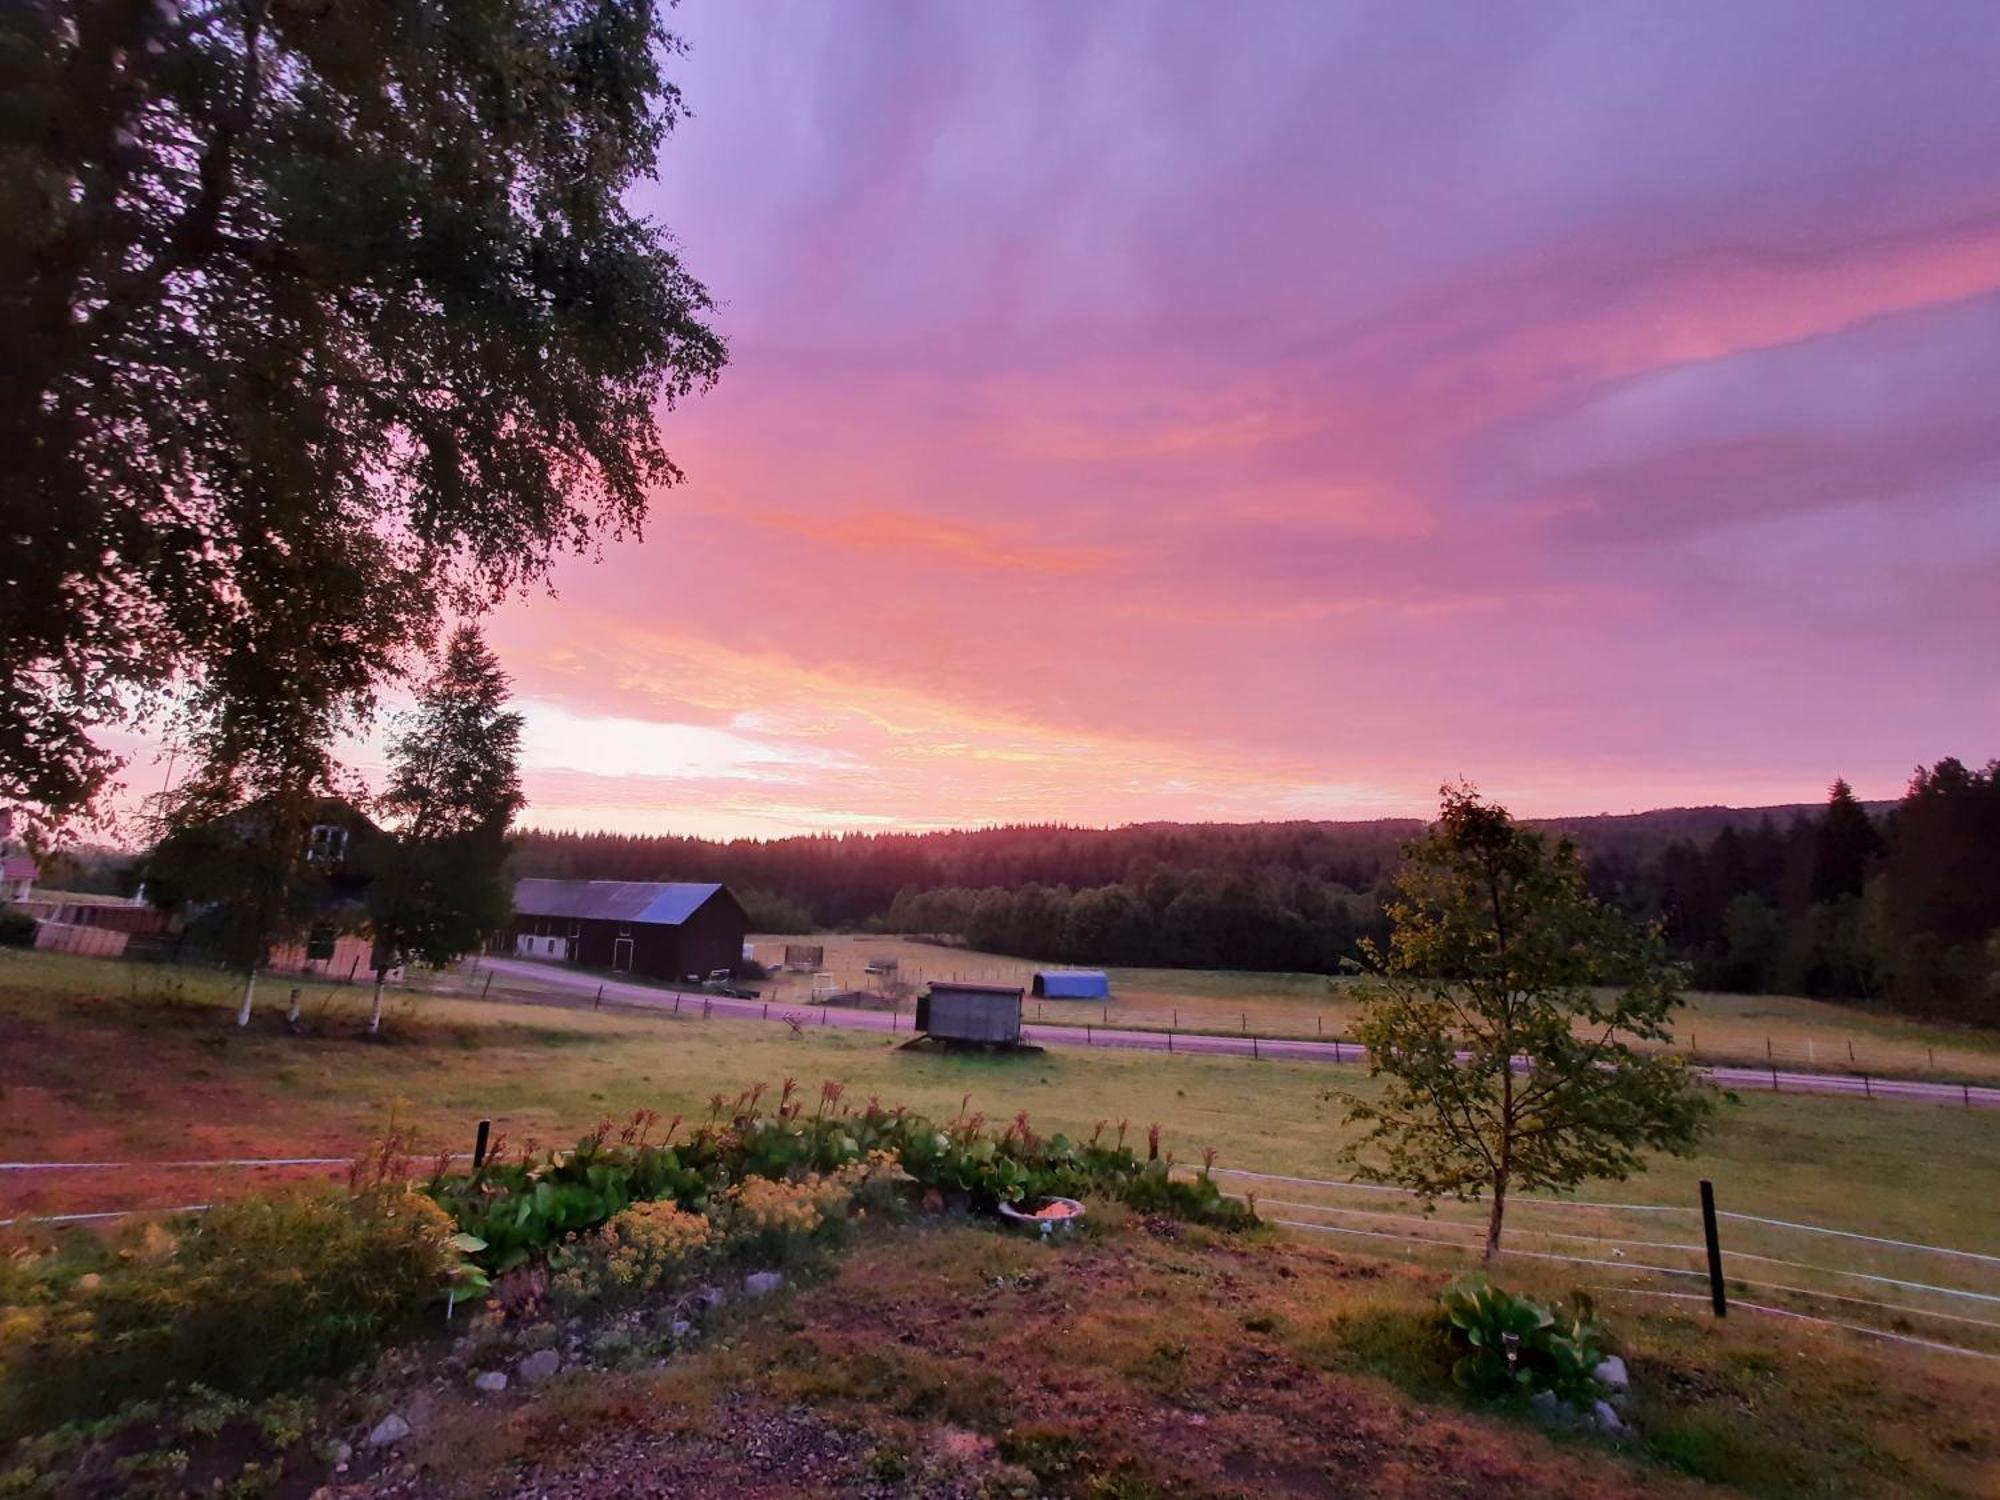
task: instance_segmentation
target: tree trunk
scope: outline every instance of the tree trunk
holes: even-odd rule
[[[1507,1187],[1506,1175],[1496,1174],[1493,1184],[1492,1202],[1482,1264],[1490,1270],[1497,1260],[1499,1252]]]
[[[257,972],[253,966],[246,971],[246,981],[237,1018],[238,1027],[247,1027],[251,1016]]]
[[[384,989],[386,978],[386,969],[378,968],[375,973],[375,980],[371,1013],[368,1028],[369,1035],[378,1034],[383,1007]]]

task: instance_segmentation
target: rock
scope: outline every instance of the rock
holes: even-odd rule
[[[785,1278],[781,1273],[773,1271],[753,1272],[745,1278],[744,1291],[747,1296],[762,1297],[778,1290],[784,1283]]]
[[[369,1446],[378,1448],[393,1445],[408,1437],[412,1430],[410,1425],[400,1414],[392,1413],[380,1421],[370,1432],[367,1441]]]
[[[334,1442],[329,1453],[330,1459],[337,1464],[345,1464],[352,1456],[352,1445],[342,1440]]]
[[[1549,1390],[1542,1390],[1536,1392],[1530,1399],[1529,1406],[1536,1415],[1545,1419],[1552,1419],[1560,1415],[1560,1403],[1554,1392]]]
[[[527,1384],[539,1384],[553,1378],[561,1370],[561,1358],[554,1349],[542,1349],[528,1355],[517,1366],[517,1374]]]
[[[1600,1362],[1593,1370],[1594,1377],[1602,1384],[1612,1389],[1622,1391],[1629,1386],[1629,1376],[1626,1364],[1621,1357],[1613,1355]]]
[[[1600,1431],[1612,1434],[1620,1433],[1626,1430],[1625,1422],[1608,1402],[1599,1399],[1592,1407],[1591,1416],[1594,1423]]]
[[[689,1320],[677,1318],[670,1323],[668,1331],[673,1339],[680,1340],[690,1337],[693,1332],[693,1325]]]
[[[495,1370],[481,1372],[475,1376],[472,1383],[476,1389],[488,1393],[496,1393],[504,1391],[510,1382],[506,1372]]]
[[[728,1294],[720,1286],[706,1285],[697,1290],[694,1295],[695,1301],[710,1310],[718,1309],[728,1303]]]

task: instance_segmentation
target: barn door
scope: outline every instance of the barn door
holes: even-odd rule
[[[634,941],[628,937],[614,938],[612,970],[617,973],[630,973],[632,969]]]

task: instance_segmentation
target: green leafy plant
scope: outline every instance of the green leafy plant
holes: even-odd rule
[[[1454,1362],[1453,1381],[1462,1388],[1487,1397],[1526,1396],[1545,1390],[1573,1405],[1586,1405],[1602,1393],[1594,1371],[1605,1355],[1590,1298],[1578,1292],[1569,1311],[1554,1310],[1473,1277],[1453,1283],[1440,1295],[1440,1308],[1456,1343],[1466,1351]]]
[[[177,1386],[207,1386],[215,1403],[264,1395],[348,1367],[406,1328],[435,1300],[457,1252],[448,1243],[453,1227],[437,1206],[418,1193],[376,1188],[353,1197],[305,1196],[245,1200],[194,1218],[147,1222],[107,1241],[67,1247],[16,1266],[0,1284],[0,1443],[71,1418],[98,1416]]]

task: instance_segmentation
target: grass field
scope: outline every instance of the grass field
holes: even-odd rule
[[[2000,1033],[1940,1025],[1797,997],[1748,996],[1695,992],[1677,1025],[1682,1045],[1703,1061],[1756,1065],[1771,1060],[1786,1067],[1974,1082],[2000,1082]],[[1030,1018],[1053,1024],[1067,1020],[1145,1028],[1238,1032],[1285,1037],[1347,1036],[1356,1006],[1346,996],[1347,981],[1306,974],[1129,968],[1110,970],[1113,998],[1108,1006],[1078,1001],[1027,1001]],[[800,940],[825,946],[823,970],[843,990],[875,987],[864,968],[875,958],[894,958],[903,981],[918,987],[926,980],[954,978],[1030,986],[1035,962],[899,938],[828,934]],[[809,974],[784,974],[771,983],[773,998],[800,1003],[811,997],[814,980]],[[787,938],[753,936],[760,957],[779,958]]]
[[[269,1006],[244,1033],[229,1024],[235,988],[223,975],[9,951],[0,955],[0,1122],[10,1160],[72,1160],[338,1154],[360,1147],[393,1111],[442,1145],[466,1146],[475,1119],[489,1115],[511,1139],[562,1143],[599,1119],[644,1106],[701,1118],[713,1093],[792,1075],[809,1085],[830,1078],[934,1114],[955,1115],[963,1099],[996,1119],[1026,1110],[1042,1128],[1088,1132],[1097,1121],[1127,1119],[1136,1133],[1157,1120],[1182,1161],[1213,1145],[1224,1164],[1312,1176],[1338,1176],[1334,1155],[1345,1138],[1333,1090],[1368,1087],[1358,1068],[1064,1049],[1028,1056],[955,1056],[901,1051],[887,1038],[833,1028],[796,1035],[768,1024],[441,998],[398,1001],[380,1042],[360,1036],[366,988],[309,994],[306,1036],[284,1030],[282,986],[268,986]],[[1712,1178],[1727,1206],[1979,1250],[2000,1246],[2000,1114],[1941,1106],[1821,1097],[1744,1095],[1697,1158],[1659,1160],[1646,1178],[1593,1190],[1594,1197],[1691,1204],[1697,1179]],[[149,1202],[198,1201],[210,1178],[105,1174],[0,1179],[17,1212],[120,1205],[142,1187]]]
[[[1435,1476],[1490,1464],[1518,1493],[1607,1493],[1659,1484],[1674,1469],[1766,1494],[1981,1494],[2000,1461],[1991,1415],[1999,1365],[1742,1315],[1716,1326],[1697,1307],[1634,1296],[1620,1271],[1509,1259],[1507,1283],[1548,1295],[1597,1286],[1647,1394],[1641,1467],[1468,1414],[1434,1369],[1413,1356],[1448,1261],[1384,1268],[1380,1244],[1309,1237],[1257,1259],[1111,1239],[1063,1275],[1095,1291],[1087,1304],[1038,1279],[1011,1242],[951,1232],[927,1250],[889,1241],[844,1271],[832,1293],[655,1383],[565,1387],[494,1430],[501,1450],[544,1415],[566,1433],[598,1411],[679,1410],[689,1421],[737,1421],[750,1402],[797,1403],[877,1433],[906,1436],[904,1390],[963,1389],[943,1414],[1004,1444],[1051,1421],[1038,1392],[1052,1380],[1106,1421],[1054,1422],[1049,1434],[1119,1471],[1161,1457],[1194,1473],[1213,1453],[1184,1417],[1204,1411],[1232,1437],[1275,1445],[1238,1473],[1250,1491],[1284,1474],[1256,1466],[1327,1450],[1319,1395],[1362,1417],[1360,1452]],[[236,1156],[341,1155],[359,1148],[393,1117],[445,1147],[468,1147],[474,1120],[487,1115],[510,1142],[566,1143],[602,1117],[646,1107],[703,1118],[711,1095],[761,1079],[833,1079],[943,1117],[970,1108],[1078,1133],[1125,1118],[1136,1139],[1156,1120],[1183,1162],[1214,1145],[1222,1165],[1332,1178],[1344,1132],[1330,1087],[1364,1087],[1358,1069],[1071,1049],[1009,1058],[901,1052],[886,1038],[849,1031],[457,998],[403,998],[379,1041],[362,1036],[366,989],[313,991],[300,1035],[283,1025],[283,984],[247,1031],[231,1025],[234,984],[219,974],[0,952],[0,1125],[8,1161],[149,1161]],[[1731,1106],[1699,1155],[1587,1193],[1602,1201],[1691,1205],[1697,1179],[1712,1178],[1727,1208],[1992,1253],[2000,1244],[2000,1115],[1926,1105],[1758,1095]],[[144,1168],[80,1173],[0,1173],[0,1216],[200,1202],[276,1182],[342,1174]],[[1001,1362],[1035,1378],[972,1385],[974,1364],[1063,1339],[1079,1351],[1067,1373],[1018,1353]],[[1581,1210],[1565,1228],[1684,1239],[1687,1222]],[[1110,1413],[1169,1414],[1186,1440],[1170,1451],[1120,1436]],[[1892,1250],[1819,1243],[1817,1260],[1913,1276]],[[1517,1242],[1544,1243],[1527,1207],[1516,1208]],[[1730,1250],[1776,1244],[1731,1223]],[[1890,1321],[1923,1337],[1938,1333],[1921,1319]],[[467,1433],[492,1425],[469,1409]]]

